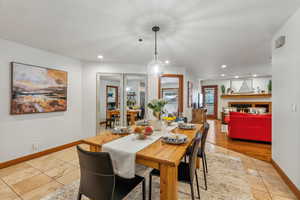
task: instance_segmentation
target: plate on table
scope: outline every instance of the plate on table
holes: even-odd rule
[[[178,126],[178,128],[186,130],[191,130],[195,129],[195,124],[185,123],[179,123]]]
[[[180,134],[176,134],[170,133],[162,137],[162,141],[169,144],[182,144],[186,143],[188,138],[187,137],[186,135]]]
[[[150,124],[148,120],[140,120],[142,121],[137,121],[136,124],[138,126],[149,126]]]
[[[127,127],[116,127],[112,130],[112,134],[121,134],[119,135],[124,134],[129,134],[131,132],[131,128]]]

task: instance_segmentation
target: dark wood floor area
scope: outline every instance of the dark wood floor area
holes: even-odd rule
[[[211,143],[237,152],[242,153],[248,156],[250,156],[257,159],[269,162],[271,161],[271,144],[260,143],[247,141],[235,140],[230,139],[226,134],[221,132],[221,122],[218,120],[208,120],[209,124],[210,124],[210,128],[207,140]]]

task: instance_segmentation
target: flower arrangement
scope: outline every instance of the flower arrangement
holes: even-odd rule
[[[166,100],[162,99],[155,99],[151,101],[150,101],[147,106],[149,106],[147,107],[153,111],[153,115],[158,119],[160,119],[161,115],[165,113],[164,108],[165,106],[168,102]]]
[[[162,119],[166,121],[168,125],[171,125],[172,122],[176,120],[176,116],[164,116],[166,117],[162,117],[164,118]]]

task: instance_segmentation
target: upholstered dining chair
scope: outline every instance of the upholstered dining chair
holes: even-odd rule
[[[124,198],[128,194],[138,185],[142,182],[142,192],[143,200],[147,199],[146,198],[145,189],[145,178],[137,175],[131,179],[127,179],[120,177],[114,173],[112,161],[109,153],[105,152],[92,152],[86,151],[81,148],[77,145],[77,152],[78,150],[80,168],[81,174],[79,191],[77,200],[81,200],[82,195],[94,200],[120,200]]]
[[[196,171],[196,166],[197,154],[199,146],[201,139],[201,134],[199,133],[198,132],[192,144],[191,151],[191,156],[189,156],[189,163],[183,162],[180,163],[178,167],[178,181],[183,182],[190,184],[192,200],[194,200],[194,185],[193,187],[194,180],[196,177],[197,189],[198,195],[200,200],[200,193],[198,179]],[[160,176],[160,171],[156,169],[154,169],[150,172],[149,177],[149,200],[151,200],[152,194],[152,176]]]
[[[206,174],[208,173],[208,169],[206,156],[205,149],[207,137],[209,129],[209,125],[206,121],[204,124],[204,128],[201,139],[201,145],[198,150],[197,156],[202,160],[203,171],[205,186],[205,190],[207,190],[207,178]],[[192,152],[192,150],[190,147],[187,151],[186,156],[190,156]],[[197,174],[197,171],[196,172]]]

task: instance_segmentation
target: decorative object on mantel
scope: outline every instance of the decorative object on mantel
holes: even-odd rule
[[[226,89],[225,85],[221,85],[221,89],[223,96],[225,94],[226,90]]]
[[[241,87],[240,86],[239,93],[249,93],[253,92],[252,89],[252,87],[248,85],[246,80],[244,80]]]
[[[271,94],[261,93],[262,94],[257,94],[253,93],[255,94],[251,93],[253,94],[233,94],[221,95],[221,98],[271,98],[272,96]]]
[[[152,122],[155,131],[160,131],[162,127],[161,115],[165,113],[164,108],[165,106],[168,102],[166,100],[162,99],[155,99],[151,101],[150,101],[147,106],[152,110],[153,114],[153,116],[157,119]]]
[[[272,93],[272,80],[269,80],[268,85],[268,92],[271,93]]]
[[[232,94],[234,92],[231,88],[227,88],[227,94]]]
[[[67,109],[67,72],[43,67],[37,66],[14,62],[11,62],[11,109],[10,113],[14,115],[17,114],[45,113],[51,112],[66,111]]]

